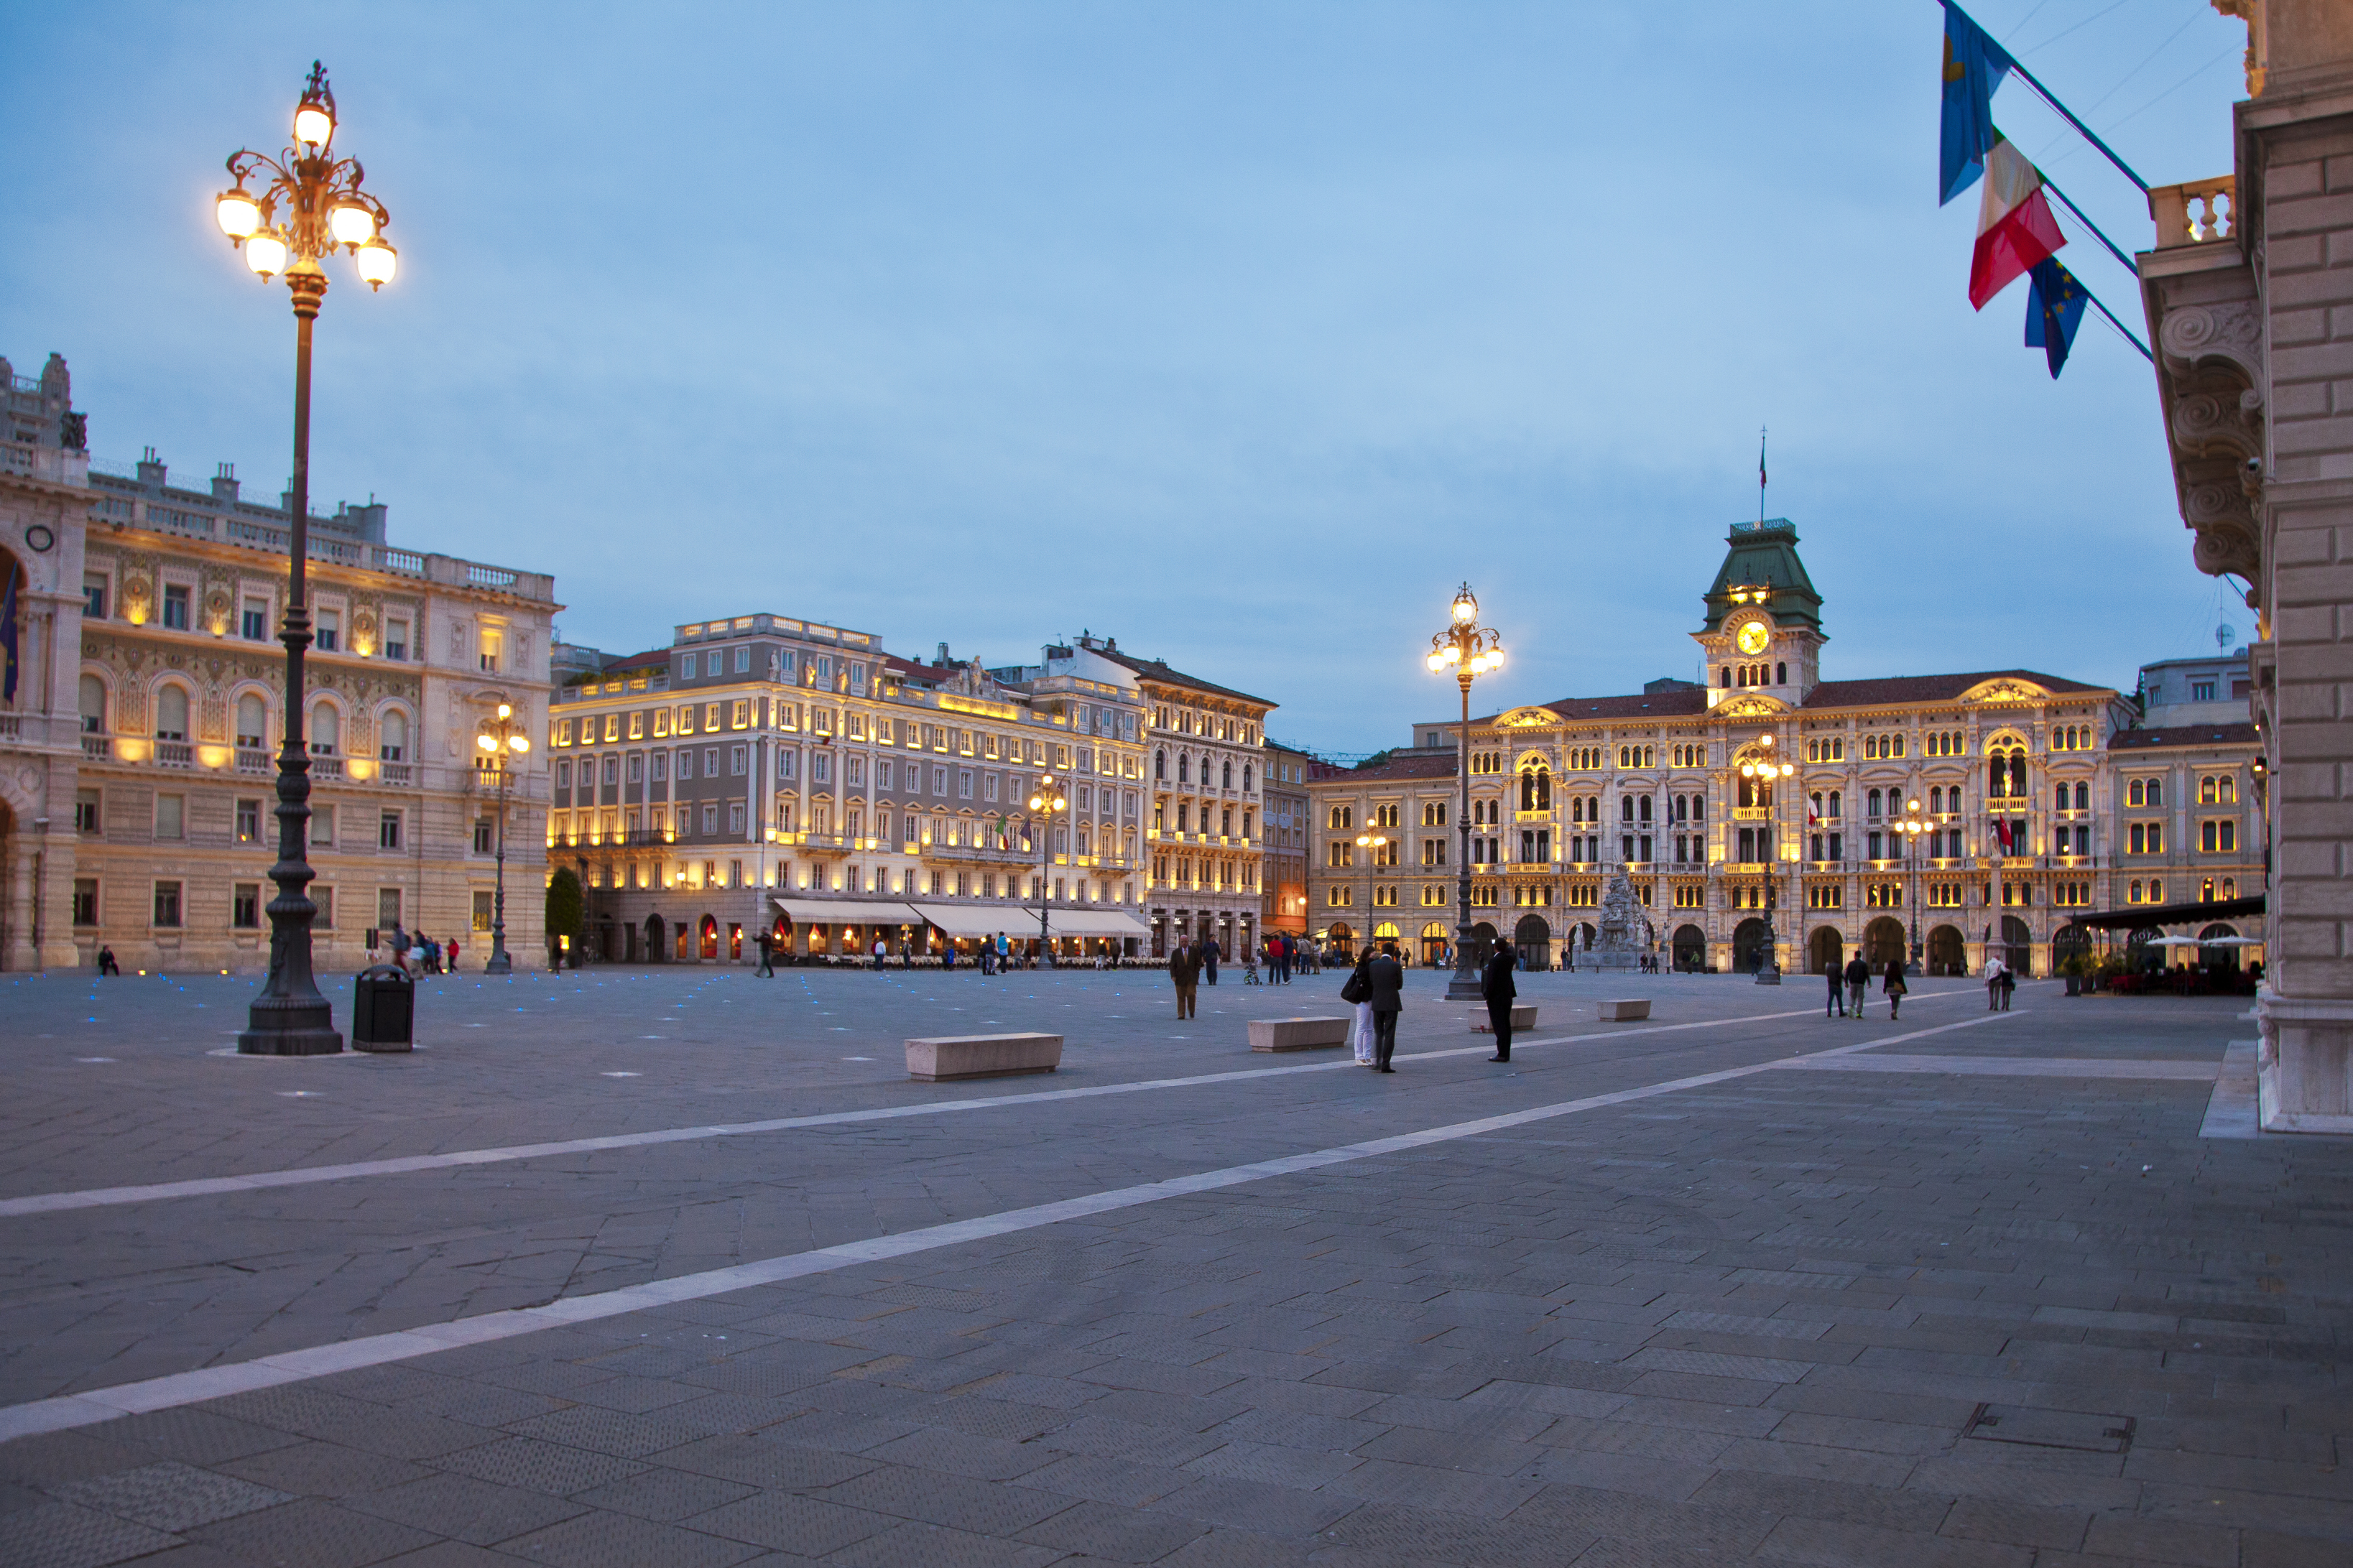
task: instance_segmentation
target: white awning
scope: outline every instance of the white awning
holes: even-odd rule
[[[1103,906],[1049,906],[1048,919],[1050,934],[1060,937],[1149,938],[1151,929],[1137,917]],[[1027,931],[1035,933],[1039,912],[1034,907],[1019,911]],[[1014,927],[1005,927],[1011,933]]]
[[[1001,931],[1013,940],[1036,932],[1035,910],[1024,910],[1015,905],[967,906],[921,903],[909,906],[921,917],[950,937],[989,938]]]
[[[818,925],[836,927],[846,925],[904,926],[919,923],[921,919],[908,905],[900,902],[772,897],[770,902],[797,926]]]

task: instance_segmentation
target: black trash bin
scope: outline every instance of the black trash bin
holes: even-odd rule
[[[354,979],[351,1044],[354,1049],[375,1052],[406,1052],[413,1049],[415,985],[410,977],[394,965],[376,965],[362,971]]]

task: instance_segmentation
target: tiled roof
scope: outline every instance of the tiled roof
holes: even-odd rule
[[[1956,700],[1970,689],[1991,679],[2009,679],[2030,682],[2055,693],[2096,693],[2112,689],[2021,669],[1820,682],[1801,705],[1808,710],[1839,709]]]
[[[1317,778],[1314,783],[1326,784],[1346,781],[1352,783],[1395,782],[1430,779],[1451,779],[1456,776],[1456,760],[1451,749],[1441,754],[1409,755],[1370,766],[1330,773]]]
[[[1653,716],[1666,717],[1697,715],[1707,710],[1704,689],[1609,697],[1567,699],[1539,705],[1572,721],[1590,719]],[[1493,715],[1483,722],[1493,723]]]
[[[1177,671],[1160,660],[1145,660],[1108,647],[1092,647],[1091,651],[1133,670],[1142,679],[1170,684],[1262,706],[1271,710],[1278,705],[1272,700],[1243,692]]]
[[[2181,725],[2160,730],[2125,730],[2112,734],[2107,744],[2111,750],[2137,750],[2178,746],[2200,746],[2216,744],[2255,744],[2259,739],[2256,727],[2252,721],[2221,724]]]

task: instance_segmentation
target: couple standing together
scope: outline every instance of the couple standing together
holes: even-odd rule
[[[1384,943],[1377,952],[1368,947],[1357,962],[1341,993],[1343,1002],[1354,1005],[1356,1013],[1349,1037],[1357,1063],[1390,1074],[1398,1018],[1402,1009],[1403,970],[1393,943]],[[1510,948],[1498,944],[1488,959],[1482,976],[1482,989],[1498,1046],[1491,1061],[1509,1062],[1511,1010],[1517,991],[1513,977],[1515,955]]]

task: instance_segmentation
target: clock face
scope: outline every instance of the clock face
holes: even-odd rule
[[[1769,642],[1769,633],[1764,623],[1753,621],[1743,626],[1736,634],[1736,645],[1743,654],[1755,655],[1763,652]]]

